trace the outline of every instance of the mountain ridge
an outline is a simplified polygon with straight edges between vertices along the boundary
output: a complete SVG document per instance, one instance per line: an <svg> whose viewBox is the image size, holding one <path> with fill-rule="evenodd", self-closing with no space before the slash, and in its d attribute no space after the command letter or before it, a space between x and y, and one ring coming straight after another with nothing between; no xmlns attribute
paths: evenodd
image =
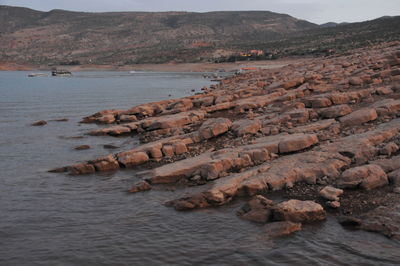
<svg viewBox="0 0 400 266"><path fill-rule="evenodd" d="M0 61L24 64L45 65L70 64L101 64L126 65L142 63L193 62L213 61L253 49L273 51L274 55L284 55L287 48L296 50L292 43L300 38L303 43L309 42L315 46L319 46L314 37L321 41L321 36L339 34L352 35L353 26L343 28L341 24L328 28L283 14L266 11L217 11L201 13L197 12L170 11L166 12L104 12L100 13L68 11L56 9L46 12L23 8L0 5ZM396 17L372 22L373 34L369 33L369 24L361 31L366 36L378 36L375 24L390 24ZM390 26L390 32L395 32L396 39L399 33ZM355 23L355 27L358 31L360 27Z"/></svg>

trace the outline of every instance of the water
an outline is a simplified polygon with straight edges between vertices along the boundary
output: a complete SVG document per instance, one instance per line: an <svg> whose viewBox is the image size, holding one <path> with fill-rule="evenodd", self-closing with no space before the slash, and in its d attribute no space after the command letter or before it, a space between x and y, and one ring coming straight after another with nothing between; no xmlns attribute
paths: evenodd
<svg viewBox="0 0 400 266"><path fill-rule="evenodd" d="M202 188L188 188L169 191L162 189L131 195L126 192L128 188L139 180L134 170L120 171L116 173L75 177L48 173L49 169L105 155L119 150L108 151L103 148L103 144L124 145L124 150L137 144L136 138L86 137L84 133L97 127L96 125L81 125L77 122L83 117L100 110L111 108L127 108L145 102L189 95L210 83L198 74L168 73L140 73L132 74L116 72L81 72L70 78L57 78L47 77L27 78L27 72L0 72L0 265L396 265L400 260L400 244L377 234L345 230L331 217L324 223L306 226L304 230L291 236L272 240L265 236L263 226L240 220L235 213L244 202L239 199L224 207L188 212L178 212L163 206L164 202ZM30 123L40 120L48 121L67 117L69 122L51 122L43 127L31 127ZM88 143L93 149L78 152L72 148Z"/></svg>

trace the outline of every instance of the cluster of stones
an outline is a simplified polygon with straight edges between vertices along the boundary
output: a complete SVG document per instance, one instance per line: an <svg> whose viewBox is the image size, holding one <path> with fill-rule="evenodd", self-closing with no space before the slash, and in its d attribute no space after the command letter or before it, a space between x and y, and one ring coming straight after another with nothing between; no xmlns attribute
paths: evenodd
<svg viewBox="0 0 400 266"><path fill-rule="evenodd" d="M400 192L400 160L398 155L400 140L400 74L400 43L393 43L356 51L351 55L307 60L305 64L294 64L278 69L256 71L228 78L196 95L174 100L168 100L140 105L128 110L105 110L83 119L83 123L113 124L88 133L90 135L129 136L134 134L151 136L152 141L126 151L109 155L82 163L55 169L73 174L82 174L136 167L151 162L159 162L158 166L142 175L143 179L131 188L131 192L149 190L158 184L171 184L184 181L193 184L213 183L202 192L172 200L167 204L178 210L185 210L224 205L236 197L256 196L257 208L252 205L240 213L242 217L253 216L252 209L262 209L262 222L272 223L271 227L300 228L299 223L325 218L323 207L316 203L290 201L276 204L258 195L295 186L299 183L325 184L320 193L326 207L340 209L340 196L349 189L370 190L389 185ZM220 147L215 144L221 139L225 143ZM212 151L201 148L214 145ZM165 158L173 159L166 163Z"/></svg>

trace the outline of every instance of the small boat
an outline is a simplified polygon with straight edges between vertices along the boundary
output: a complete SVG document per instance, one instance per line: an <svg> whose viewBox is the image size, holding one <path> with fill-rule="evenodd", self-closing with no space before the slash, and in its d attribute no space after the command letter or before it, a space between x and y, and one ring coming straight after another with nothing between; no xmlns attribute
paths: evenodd
<svg viewBox="0 0 400 266"><path fill-rule="evenodd" d="M47 74L43 73L30 73L29 75L28 73L28 77L42 77L49 76Z"/></svg>
<svg viewBox="0 0 400 266"><path fill-rule="evenodd" d="M52 70L52 76L70 76L73 74L70 71L66 70Z"/></svg>

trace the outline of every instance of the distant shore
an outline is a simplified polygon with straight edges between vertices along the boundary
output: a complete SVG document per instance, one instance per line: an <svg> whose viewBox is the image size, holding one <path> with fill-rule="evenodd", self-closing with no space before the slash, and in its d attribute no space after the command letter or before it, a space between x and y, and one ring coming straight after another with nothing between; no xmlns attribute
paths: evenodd
<svg viewBox="0 0 400 266"><path fill-rule="evenodd" d="M113 65L90 65L68 66L57 66L57 68L63 69L67 69L71 71L149 71L172 72L212 72L220 70L226 72L239 70L243 68L248 68L269 69L282 67L299 61L299 58L291 58L287 59L262 61L244 61L232 63L177 63L155 64L143 64L119 66ZM0 63L0 71L50 71L52 67L46 66L38 66L26 64L6 63ZM302 57L302 61L307 60Z"/></svg>

